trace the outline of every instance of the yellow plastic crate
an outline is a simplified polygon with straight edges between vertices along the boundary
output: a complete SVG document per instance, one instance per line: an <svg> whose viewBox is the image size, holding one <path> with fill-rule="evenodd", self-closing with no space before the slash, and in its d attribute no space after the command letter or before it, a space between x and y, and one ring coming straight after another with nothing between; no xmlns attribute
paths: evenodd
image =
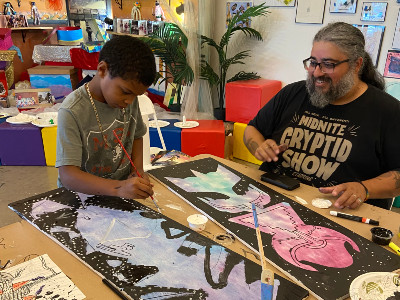
<svg viewBox="0 0 400 300"><path fill-rule="evenodd" d="M53 127L48 127L42 128L41 132L42 136L44 150L46 163L47 166L55 166L56 156L56 145L57 131L57 127L55 126Z"/></svg>
<svg viewBox="0 0 400 300"><path fill-rule="evenodd" d="M249 151L245 145L243 141L243 139L244 131L247 126L247 124L236 122L235 124L234 122L233 137L233 157L252 163L256 164L261 165L262 162L255 158Z"/></svg>

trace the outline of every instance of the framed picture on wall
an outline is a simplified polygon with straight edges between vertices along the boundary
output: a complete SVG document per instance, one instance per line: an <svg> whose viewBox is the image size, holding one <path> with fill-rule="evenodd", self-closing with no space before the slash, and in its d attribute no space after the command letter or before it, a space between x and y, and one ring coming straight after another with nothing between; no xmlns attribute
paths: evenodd
<svg viewBox="0 0 400 300"><path fill-rule="evenodd" d="M392 50L388 50L388 51L384 72L384 77L388 77L400 79L400 51Z"/></svg>
<svg viewBox="0 0 400 300"><path fill-rule="evenodd" d="M399 8L398 18L397 16L397 21L395 29L394 37L393 39L392 48L396 49L400 49L400 10Z"/></svg>
<svg viewBox="0 0 400 300"><path fill-rule="evenodd" d="M361 25L353 24L353 26L357 27L363 33L366 43L365 48L371 57L372 61L373 62L376 67L378 62L378 61L382 43L384 31L385 31L385 26L379 25Z"/></svg>
<svg viewBox="0 0 400 300"><path fill-rule="evenodd" d="M361 13L361 20L363 21L378 22L383 22L385 19L388 2L363 2Z"/></svg>
<svg viewBox="0 0 400 300"><path fill-rule="evenodd" d="M265 0L260 2L260 3L264 3L265 1L265 5L271 7L294 7L296 1L294 0Z"/></svg>
<svg viewBox="0 0 400 300"><path fill-rule="evenodd" d="M107 6L111 7L111 0L88 0L84 1L78 0L67 0L67 10L70 26L80 26L80 20L95 19L103 20L107 15Z"/></svg>
<svg viewBox="0 0 400 300"><path fill-rule="evenodd" d="M330 12L333 13L353 13L353 15L356 11L357 4L357 0L331 0L330 5Z"/></svg>
<svg viewBox="0 0 400 300"><path fill-rule="evenodd" d="M253 2L227 2L226 5L226 27L227 27L232 18L236 16L236 15L240 15L244 12L249 8L253 6ZM236 26L247 27L251 26L251 21L249 18L247 22L242 22L236 23Z"/></svg>
<svg viewBox="0 0 400 300"><path fill-rule="evenodd" d="M297 23L318 24L322 24L323 22L325 6L325 0L297 0L296 17L295 22Z"/></svg>

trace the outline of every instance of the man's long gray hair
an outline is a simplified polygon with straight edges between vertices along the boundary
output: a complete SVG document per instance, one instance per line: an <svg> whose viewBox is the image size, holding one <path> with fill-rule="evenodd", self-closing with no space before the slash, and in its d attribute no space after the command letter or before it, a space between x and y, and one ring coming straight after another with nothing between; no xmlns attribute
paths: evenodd
<svg viewBox="0 0 400 300"><path fill-rule="evenodd" d="M359 57L363 57L363 64L359 72L359 78L366 83L374 86L382 90L385 90L385 82L383 77L376 69L369 54L365 50L365 39L363 33L356 27L347 23L341 22L335 22L329 24L321 29L315 36L313 42L332 42L337 46L347 55L350 60L350 63L354 63Z"/></svg>

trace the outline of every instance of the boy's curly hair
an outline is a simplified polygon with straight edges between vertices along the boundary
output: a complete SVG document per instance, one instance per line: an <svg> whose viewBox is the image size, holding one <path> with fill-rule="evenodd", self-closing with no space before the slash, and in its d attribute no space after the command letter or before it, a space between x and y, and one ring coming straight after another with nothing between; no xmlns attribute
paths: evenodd
<svg viewBox="0 0 400 300"><path fill-rule="evenodd" d="M109 73L111 78L120 77L125 80L136 80L149 87L155 80L156 76L156 71L155 58L150 48L144 42L137 38L125 35L114 36L105 44L100 52L99 61L103 61L107 63Z"/></svg>

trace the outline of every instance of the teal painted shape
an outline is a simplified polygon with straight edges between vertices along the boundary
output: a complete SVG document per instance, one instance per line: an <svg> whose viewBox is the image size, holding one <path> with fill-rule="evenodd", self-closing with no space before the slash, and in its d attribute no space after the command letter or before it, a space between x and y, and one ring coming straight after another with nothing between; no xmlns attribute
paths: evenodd
<svg viewBox="0 0 400 300"><path fill-rule="evenodd" d="M400 83L394 82L390 82L392 83L387 83L386 88L386 92L392 96L400 100Z"/></svg>

